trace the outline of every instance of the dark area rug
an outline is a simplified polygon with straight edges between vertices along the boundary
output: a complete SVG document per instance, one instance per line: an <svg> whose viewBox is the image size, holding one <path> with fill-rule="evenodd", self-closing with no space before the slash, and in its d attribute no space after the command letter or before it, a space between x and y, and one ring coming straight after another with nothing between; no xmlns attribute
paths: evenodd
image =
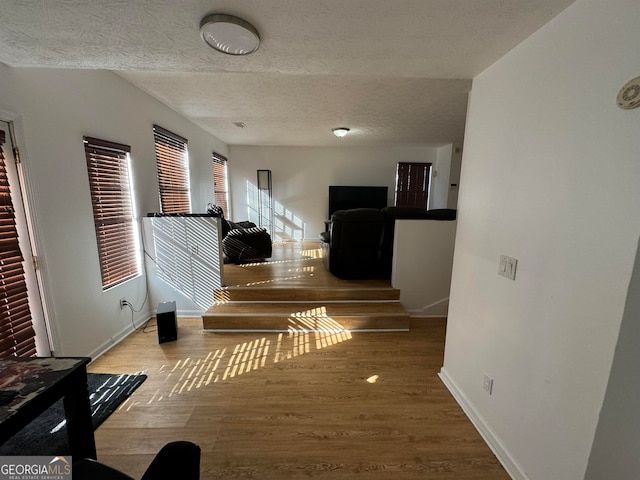
<svg viewBox="0 0 640 480"><path fill-rule="evenodd" d="M70 455L65 420L63 401L59 400L9 440L0 446L0 456L13 455ZM92 419L94 430L98 428L144 381L148 377L143 374L130 375L98 374L88 373L88 386L92 411Z"/></svg>

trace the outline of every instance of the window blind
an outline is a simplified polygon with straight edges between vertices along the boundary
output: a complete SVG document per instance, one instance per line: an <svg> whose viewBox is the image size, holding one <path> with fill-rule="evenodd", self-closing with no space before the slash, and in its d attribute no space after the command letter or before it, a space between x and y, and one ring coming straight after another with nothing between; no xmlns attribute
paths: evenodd
<svg viewBox="0 0 640 480"><path fill-rule="evenodd" d="M427 208L431 163L411 163L399 162L397 166L396 206L405 206L412 207Z"/></svg>
<svg viewBox="0 0 640 480"><path fill-rule="evenodd" d="M214 203L222 208L225 218L229 219L228 210L227 172L227 158L215 152L212 153L213 169L214 191Z"/></svg>
<svg viewBox="0 0 640 480"><path fill-rule="evenodd" d="M160 195L161 209L163 213L190 213L191 211L188 169L187 140L154 124L154 134L155 148Z"/></svg>
<svg viewBox="0 0 640 480"><path fill-rule="evenodd" d="M0 358L11 356L24 357L36 355L35 334L33 327L23 266L23 260L18 241L18 236L13 205L11 198L3 147L5 140L5 132L0 129Z"/></svg>
<svg viewBox="0 0 640 480"><path fill-rule="evenodd" d="M109 288L135 277L140 274L132 200L129 157L131 147L86 136L84 142L89 178L103 289Z"/></svg>

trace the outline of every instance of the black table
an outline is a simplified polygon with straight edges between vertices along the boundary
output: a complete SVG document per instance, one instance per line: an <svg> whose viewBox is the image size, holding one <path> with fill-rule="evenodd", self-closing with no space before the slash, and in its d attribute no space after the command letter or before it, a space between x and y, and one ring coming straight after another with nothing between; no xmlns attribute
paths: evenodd
<svg viewBox="0 0 640 480"><path fill-rule="evenodd" d="M63 398L66 420L66 427L72 456L76 458L97 458L87 383L86 365L92 360L86 357L72 358L10 358L0 359L0 444L5 442L59 399Z"/></svg>

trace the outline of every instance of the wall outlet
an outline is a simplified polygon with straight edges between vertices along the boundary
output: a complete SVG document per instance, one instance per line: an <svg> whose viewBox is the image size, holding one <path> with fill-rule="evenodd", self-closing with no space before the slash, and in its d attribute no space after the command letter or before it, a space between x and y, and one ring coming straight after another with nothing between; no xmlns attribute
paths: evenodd
<svg viewBox="0 0 640 480"><path fill-rule="evenodd" d="M515 281L515 277L518 260L514 258L505 255L501 255L500 257L498 274Z"/></svg>
<svg viewBox="0 0 640 480"><path fill-rule="evenodd" d="M488 392L489 396L490 395L492 394L493 384L493 379L486 374L484 374L484 376L483 389Z"/></svg>
<svg viewBox="0 0 640 480"><path fill-rule="evenodd" d="M128 302L123 298L121 298L120 301L120 308L123 309L126 307Z"/></svg>

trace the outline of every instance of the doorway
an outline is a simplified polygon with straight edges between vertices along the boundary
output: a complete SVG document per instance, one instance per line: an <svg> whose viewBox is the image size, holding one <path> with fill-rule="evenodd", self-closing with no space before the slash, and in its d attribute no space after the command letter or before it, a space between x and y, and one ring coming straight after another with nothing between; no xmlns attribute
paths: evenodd
<svg viewBox="0 0 640 480"><path fill-rule="evenodd" d="M395 206L412 207L427 209L428 207L430 181L431 163L419 163L399 162L397 166L395 202Z"/></svg>
<svg viewBox="0 0 640 480"><path fill-rule="evenodd" d="M25 189L24 178L15 139L15 131L11 122L0 120L0 356L51 356L51 340L45 317L41 292L41 280L38 273L37 257L30 226L27 203L24 195Z"/></svg>

